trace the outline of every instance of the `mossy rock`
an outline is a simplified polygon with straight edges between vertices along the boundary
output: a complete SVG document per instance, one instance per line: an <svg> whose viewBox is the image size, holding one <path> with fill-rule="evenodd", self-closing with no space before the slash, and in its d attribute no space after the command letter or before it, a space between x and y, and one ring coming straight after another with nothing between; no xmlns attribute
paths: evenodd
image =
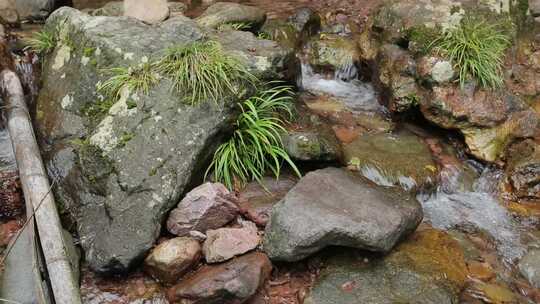
<svg viewBox="0 0 540 304"><path fill-rule="evenodd" d="M323 258L325 267L320 276L316 281L305 302L307 304L389 303L400 303L447 304L458 303L459 294L466 282L467 270L462 251L458 243L445 233L432 229L425 229L414 233L385 258L371 255L358 251L339 249L327 253L328 258Z"/></svg>
<svg viewBox="0 0 540 304"><path fill-rule="evenodd" d="M231 36L235 44L211 30L202 28L189 18L179 16L165 21L159 26L149 26L128 17L93 17L70 8L63 8L56 11L47 21L46 28L55 29L59 38L57 47L44 58L42 86L37 103L37 127L46 143L44 159L50 174L56 180L55 195L77 222L77 230L87 263L95 271L108 274L128 271L138 264L157 239L165 216L191 184L200 181L209 159L224 136L229 132L236 113L233 105L237 100L231 96L222 100L208 100L194 107L183 103L183 91L173 90L171 80L163 77L146 93L124 90L118 99L102 95L97 87L112 75L102 72L110 68L131 67L160 58L165 49L173 45L183 45L209 38L220 41L226 56L236 56L256 76L284 74L286 58L292 54L272 41L259 41L250 33Z"/></svg>

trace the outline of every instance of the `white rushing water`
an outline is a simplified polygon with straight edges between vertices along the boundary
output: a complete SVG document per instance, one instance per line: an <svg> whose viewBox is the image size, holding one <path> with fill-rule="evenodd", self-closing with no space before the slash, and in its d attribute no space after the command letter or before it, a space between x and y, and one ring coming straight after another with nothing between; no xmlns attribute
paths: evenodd
<svg viewBox="0 0 540 304"><path fill-rule="evenodd" d="M418 199L423 205L425 219L430 222L433 227L444 230L455 229L475 230L486 234L493 239L502 258L507 262L513 262L520 258L526 251L526 246L522 244L520 237L521 223L514 219L505 207L500 204L495 196L497 181L501 176L501 172L487 167L474 183L471 191L463 190L462 186L457 183L459 171L449 172L456 175L448 177L434 194L418 194Z"/></svg>
<svg viewBox="0 0 540 304"><path fill-rule="evenodd" d="M298 81L298 85L304 90L316 94L327 94L343 102L346 107L352 112L372 112L376 111L380 112L384 112L384 107L379 104L375 90L371 84L357 79L358 71L355 65L351 64L343 67L336 71L334 77L329 79L321 74L315 73L312 67L308 64L302 62L301 67L301 75Z"/></svg>

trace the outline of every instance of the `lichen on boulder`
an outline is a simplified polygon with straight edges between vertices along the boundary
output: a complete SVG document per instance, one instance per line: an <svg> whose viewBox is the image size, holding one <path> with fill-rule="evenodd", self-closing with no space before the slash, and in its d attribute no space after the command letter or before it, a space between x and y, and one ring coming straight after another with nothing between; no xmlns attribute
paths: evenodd
<svg viewBox="0 0 540 304"><path fill-rule="evenodd" d="M172 81L163 76L146 94L132 90L122 90L118 99L110 100L97 89L109 76L104 70L120 67L132 67L160 58L166 48L175 45L186 45L195 41L216 37L212 30L201 28L194 21L182 16L168 19L158 26L150 26L129 17L93 17L70 8L63 8L56 11L47 21L46 28L57 29L58 41L55 49L44 58L43 75L43 86L37 102L37 125L44 140L45 159L51 178L56 181L55 195L64 208L77 222L77 230L86 259L92 269L102 273L125 272L140 262L156 240L161 230L161 224L168 211L176 204L192 182L200 180L205 165L223 136L228 132L235 114L232 97L225 100L208 101L193 107L182 102L182 93L172 90ZM291 54L270 40L257 45L254 38L239 36L234 47L224 41L223 48L226 56L237 56L255 76L283 74L285 58ZM248 51L241 46L255 44L256 51ZM265 62L258 65L252 62Z"/></svg>

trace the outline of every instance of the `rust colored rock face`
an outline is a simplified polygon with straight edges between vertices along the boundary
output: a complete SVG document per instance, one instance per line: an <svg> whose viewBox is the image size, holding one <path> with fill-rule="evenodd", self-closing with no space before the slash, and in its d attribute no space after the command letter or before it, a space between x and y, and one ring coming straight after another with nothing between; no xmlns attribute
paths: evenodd
<svg viewBox="0 0 540 304"><path fill-rule="evenodd" d="M236 304L243 303L253 296L256 292L264 283L271 273L272 267L271 263L267 256L263 253L255 252L235 259L226 263L213 266L205 266L170 289L168 293L168 298L171 303L194 304Z"/></svg>
<svg viewBox="0 0 540 304"><path fill-rule="evenodd" d="M260 239L256 225L251 222L244 222L242 228L222 228L215 230L209 230L207 233L207 238L204 243L203 248L204 255L207 263L213 263L222 262L230 259L235 256L243 254L256 248L260 244Z"/></svg>
<svg viewBox="0 0 540 304"><path fill-rule="evenodd" d="M220 228L235 218L238 212L235 196L223 185L218 183L206 183L190 191L172 212L171 212L167 222L167 229L173 234L180 236L188 236L190 231L199 231L203 233L210 229L215 229Z"/></svg>

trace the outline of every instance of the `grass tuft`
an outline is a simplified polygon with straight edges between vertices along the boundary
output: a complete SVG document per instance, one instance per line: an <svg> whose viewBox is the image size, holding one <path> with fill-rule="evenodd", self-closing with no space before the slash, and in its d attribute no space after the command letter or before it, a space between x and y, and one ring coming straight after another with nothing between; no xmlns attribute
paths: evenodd
<svg viewBox="0 0 540 304"><path fill-rule="evenodd" d="M228 30L245 31L249 31L253 27L252 23L248 22L230 22L228 23L224 23L218 26L217 30L220 31Z"/></svg>
<svg viewBox="0 0 540 304"><path fill-rule="evenodd" d="M290 86L279 85L261 91L254 96L238 104L241 112L235 123L235 130L231 138L220 146L215 153L212 161L206 173L213 169L215 180L224 183L229 189L233 189L236 184L244 185L248 182L254 180L261 182L265 173L270 170L278 179L282 165L285 161L300 177L299 171L283 147L281 136L286 131L284 127L285 119L279 113L292 117L292 109L293 92ZM275 85L275 82L268 85Z"/></svg>
<svg viewBox="0 0 540 304"><path fill-rule="evenodd" d="M241 83L254 84L257 80L238 59L225 53L220 44L214 41L205 41L201 42L195 42L188 45L169 48L163 58L156 64L159 72L171 78L174 84L175 89L184 93L187 102L192 105L196 105L207 100L213 100L217 102L221 99L228 96L233 95L237 96L241 87Z"/></svg>
<svg viewBox="0 0 540 304"><path fill-rule="evenodd" d="M462 87L466 81L475 78L481 86L494 88L502 86L503 82L502 68L505 51L511 44L511 40L508 34L504 29L507 23L488 22L482 18L465 17L459 26L444 33L432 43L433 47L451 60L455 65L459 72L459 80Z"/></svg>
<svg viewBox="0 0 540 304"><path fill-rule="evenodd" d="M111 78L110 78L97 87L99 91L108 97L114 100L118 100L121 96L124 89L126 89L132 92L141 92L147 95L151 87L159 81L159 75L154 70L154 64L146 62L134 67L119 67L106 70L106 73L112 74Z"/></svg>
<svg viewBox="0 0 540 304"><path fill-rule="evenodd" d="M57 43L57 34L53 31L43 30L33 34L32 38L30 38L26 41L32 50L39 54L46 54L52 51L56 47Z"/></svg>

